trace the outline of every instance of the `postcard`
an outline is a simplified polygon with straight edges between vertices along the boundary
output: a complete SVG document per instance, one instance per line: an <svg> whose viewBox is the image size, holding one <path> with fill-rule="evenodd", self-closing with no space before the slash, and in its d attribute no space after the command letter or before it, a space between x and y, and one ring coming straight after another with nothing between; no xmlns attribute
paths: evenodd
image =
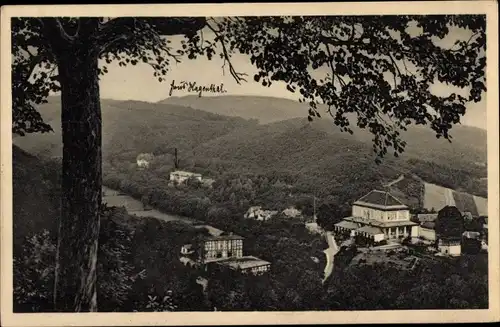
<svg viewBox="0 0 500 327"><path fill-rule="evenodd" d="M425 2L213 4L4 6L1 15L1 268L1 313L3 326L74 326L288 324L483 322L499 321L499 260L498 23L496 1L429 1Z"/></svg>

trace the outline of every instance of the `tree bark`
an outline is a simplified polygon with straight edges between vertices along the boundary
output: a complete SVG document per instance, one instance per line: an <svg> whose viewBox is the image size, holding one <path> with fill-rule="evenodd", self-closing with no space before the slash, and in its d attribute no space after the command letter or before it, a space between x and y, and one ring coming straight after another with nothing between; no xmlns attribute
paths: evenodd
<svg viewBox="0 0 500 327"><path fill-rule="evenodd" d="M102 186L101 117L100 98L98 80L98 58L91 45L86 42L76 42L68 45L58 56L58 64L61 88L63 155L62 174L62 210L60 219L54 294L55 310L61 312L97 311L96 272Z"/></svg>

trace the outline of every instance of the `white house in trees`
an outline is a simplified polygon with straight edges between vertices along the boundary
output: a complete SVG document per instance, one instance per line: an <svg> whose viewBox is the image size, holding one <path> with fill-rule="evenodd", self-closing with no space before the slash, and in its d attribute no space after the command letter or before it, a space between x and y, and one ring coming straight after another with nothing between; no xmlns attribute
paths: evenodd
<svg viewBox="0 0 500 327"><path fill-rule="evenodd" d="M151 153L142 153L138 155L136 160L138 168L149 168L149 166L154 157L155 156Z"/></svg>
<svg viewBox="0 0 500 327"><path fill-rule="evenodd" d="M202 180L202 176L201 174L185 171L176 170L176 171L171 172L170 175L169 179L180 184L191 178L193 178L201 182Z"/></svg>
<svg viewBox="0 0 500 327"><path fill-rule="evenodd" d="M302 212L294 207L288 207L282 211L282 214L286 216L287 217L292 218L296 218L302 215Z"/></svg>
<svg viewBox="0 0 500 327"><path fill-rule="evenodd" d="M251 219L259 220L261 221L265 221L269 219L278 214L278 211L272 210L265 210L260 206L251 206L247 211L244 216L244 218Z"/></svg>
<svg viewBox="0 0 500 327"><path fill-rule="evenodd" d="M418 224L414 222L410 221L410 212L408 207L388 192L377 190L373 190L353 203L351 216L343 218L343 220L335 225L335 231L352 235L358 235L363 236L377 242L384 240L400 240L406 237L418 237Z"/></svg>

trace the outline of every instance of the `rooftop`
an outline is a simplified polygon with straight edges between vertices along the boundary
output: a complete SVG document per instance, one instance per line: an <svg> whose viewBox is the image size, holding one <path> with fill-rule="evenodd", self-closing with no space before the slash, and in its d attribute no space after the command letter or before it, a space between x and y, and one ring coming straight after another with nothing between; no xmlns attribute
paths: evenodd
<svg viewBox="0 0 500 327"><path fill-rule="evenodd" d="M186 171L177 170L172 172L170 173L172 174L183 175L196 176L194 175L198 176L201 176L201 174L197 173L190 172Z"/></svg>
<svg viewBox="0 0 500 327"><path fill-rule="evenodd" d="M383 227L383 228L387 227L408 226L414 226L418 225L417 223L410 221L398 221L382 222L377 220L360 217L350 216L352 217L348 217L344 218L345 221L349 221L377 227Z"/></svg>
<svg viewBox="0 0 500 327"><path fill-rule="evenodd" d="M244 237L231 233L230 234L226 234L216 235L209 236L205 238L206 241L221 240L243 240L244 238Z"/></svg>
<svg viewBox="0 0 500 327"><path fill-rule="evenodd" d="M244 257L236 258L231 258L226 260L218 261L216 262L221 265L227 266L233 269L238 269L242 270L245 269L249 269L266 265L270 265L271 263L269 262L253 256L242 256Z"/></svg>
<svg viewBox="0 0 500 327"><path fill-rule="evenodd" d="M200 224L198 225L193 226L198 229L204 228L207 229L211 236L219 236L225 232L212 226L203 224Z"/></svg>
<svg viewBox="0 0 500 327"><path fill-rule="evenodd" d="M371 205L384 208L393 207L399 207L402 209L407 209L408 207L388 192L384 191L377 190L373 190L362 197L353 204L360 205Z"/></svg>
<svg viewBox="0 0 500 327"><path fill-rule="evenodd" d="M374 235L378 235L383 234L383 231L379 228L367 225L368 226L364 226L358 229L357 232L368 233L366 234Z"/></svg>
<svg viewBox="0 0 500 327"><path fill-rule="evenodd" d="M358 229L358 224L354 222L344 220L334 225L337 227L338 227L346 229L354 229L352 230Z"/></svg>

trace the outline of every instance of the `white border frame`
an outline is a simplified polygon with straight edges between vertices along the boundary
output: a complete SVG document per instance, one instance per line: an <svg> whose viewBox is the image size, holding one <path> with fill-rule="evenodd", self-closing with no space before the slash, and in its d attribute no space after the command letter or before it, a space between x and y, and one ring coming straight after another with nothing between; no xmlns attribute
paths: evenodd
<svg viewBox="0 0 500 327"><path fill-rule="evenodd" d="M499 129L498 96L498 6L495 1L427 1L429 2L319 3L312 5L307 3L209 4L78 5L4 6L1 12L1 113L0 117L1 139L1 187L0 191L1 207L1 323L5 326L73 326L180 325L279 324L386 323L487 322L499 320L499 217L499 150L498 133ZM487 14L487 20L487 92L488 186L489 238L489 310L412 310L388 311L263 312L155 313L92 313L58 314L54 313L12 314L12 171L11 98L10 17L19 16L204 16L277 15L328 15L401 14Z"/></svg>

